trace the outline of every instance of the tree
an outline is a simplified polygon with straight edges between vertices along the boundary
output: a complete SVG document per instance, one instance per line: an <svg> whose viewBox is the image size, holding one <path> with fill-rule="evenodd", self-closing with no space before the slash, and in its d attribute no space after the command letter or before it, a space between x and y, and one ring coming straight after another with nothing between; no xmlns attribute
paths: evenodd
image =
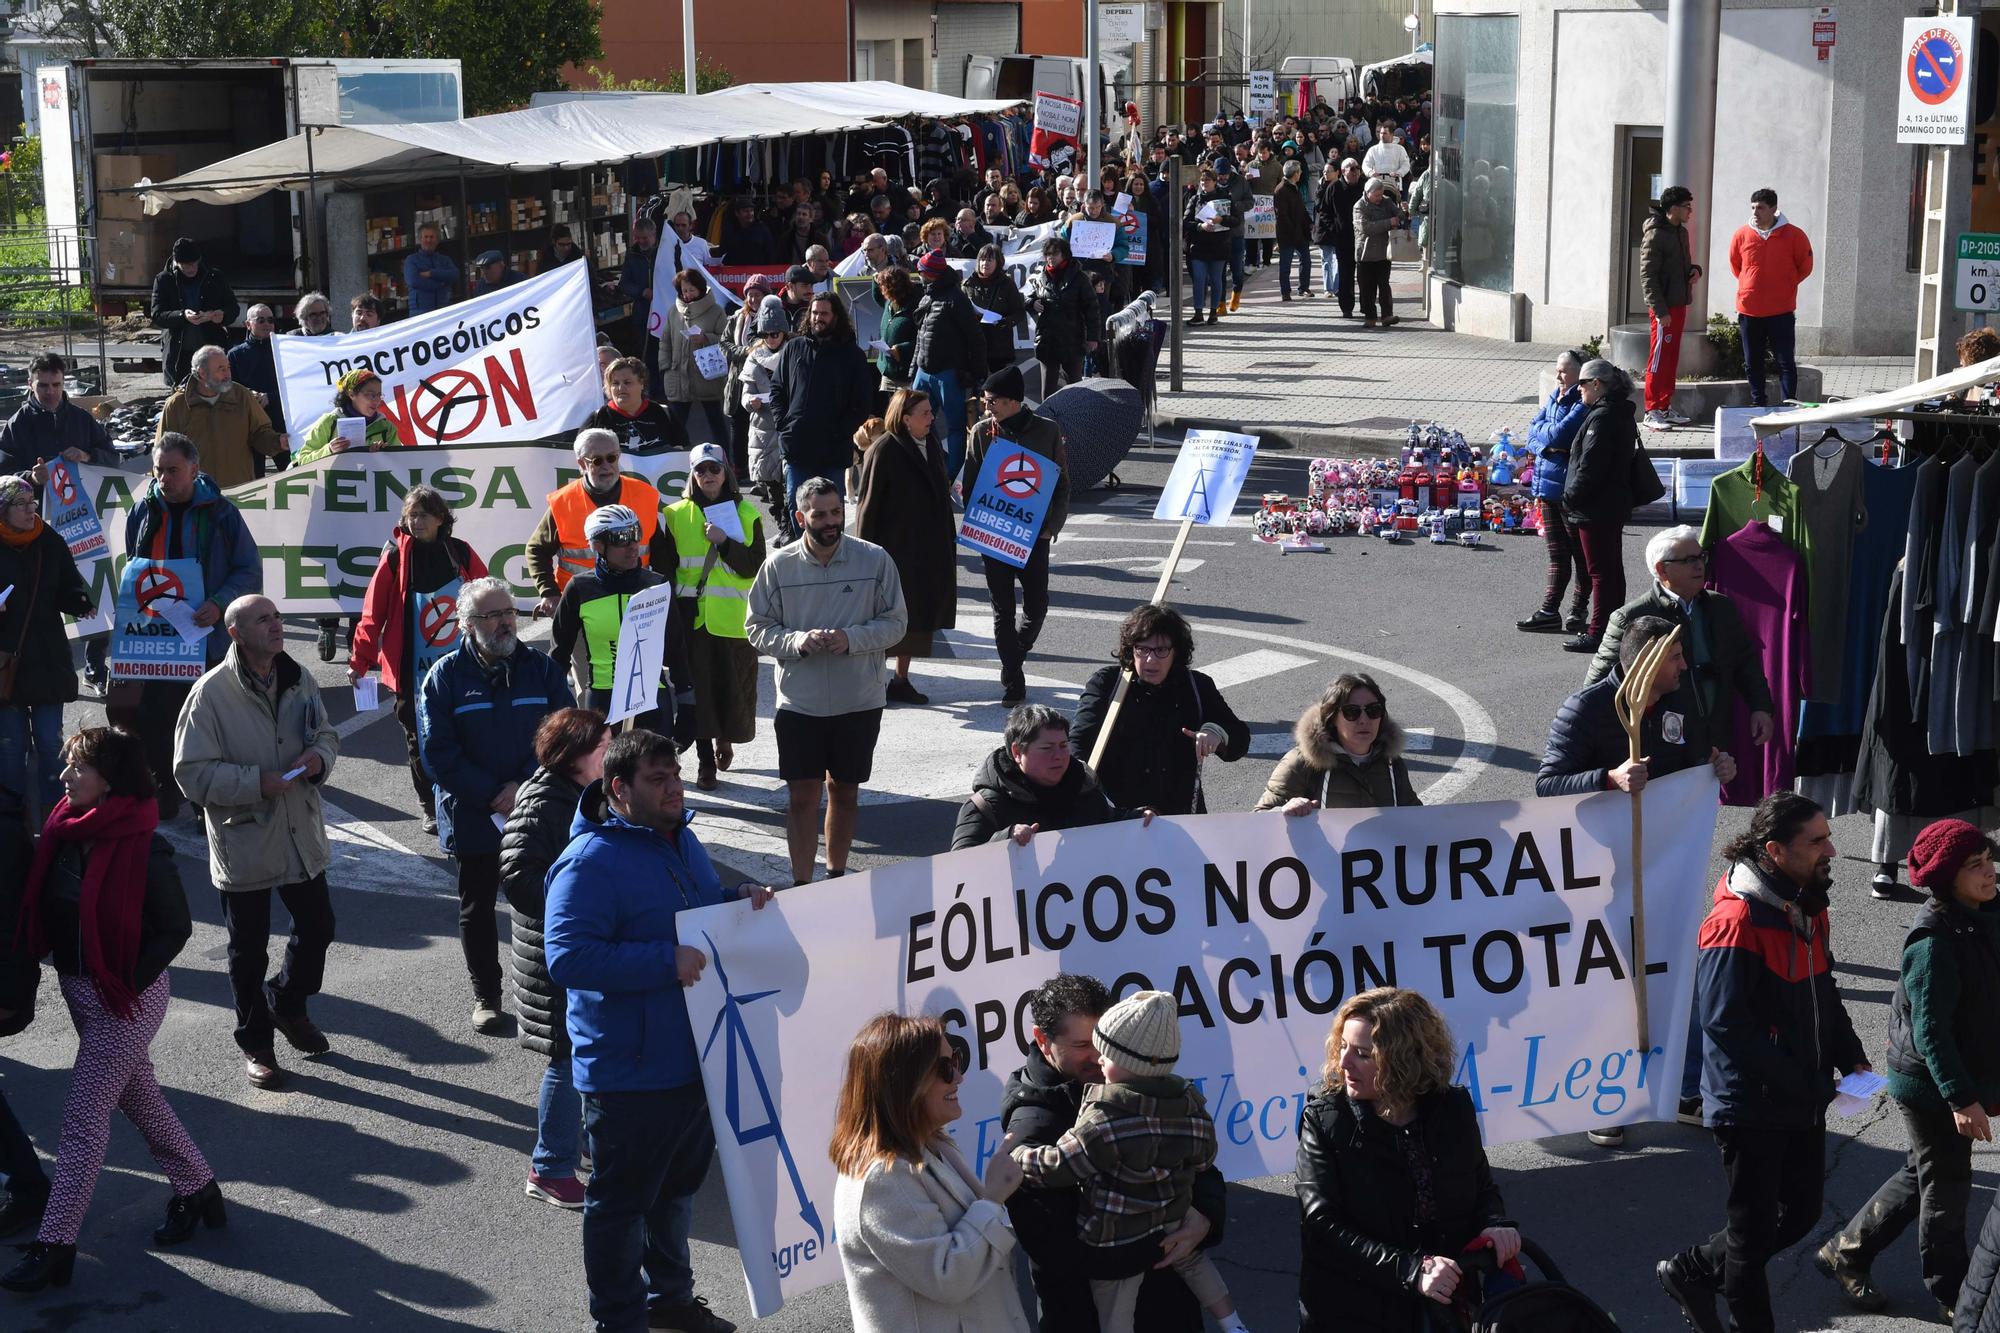
<svg viewBox="0 0 2000 1333"><path fill-rule="evenodd" d="M534 92L562 87L561 67L602 57L597 0L375 0L84 0L74 0L48 28L49 34L84 52L131 58L204 58L282 56L457 58L462 63L467 114L480 114L524 105Z"/></svg>
<svg viewBox="0 0 2000 1333"><path fill-rule="evenodd" d="M621 79L612 72L593 65L584 71L594 79L598 90L613 91L679 93L684 91L684 70L678 66L668 71L665 80L640 77ZM734 75L717 62L698 53L696 63L697 93L703 94L734 86Z"/></svg>

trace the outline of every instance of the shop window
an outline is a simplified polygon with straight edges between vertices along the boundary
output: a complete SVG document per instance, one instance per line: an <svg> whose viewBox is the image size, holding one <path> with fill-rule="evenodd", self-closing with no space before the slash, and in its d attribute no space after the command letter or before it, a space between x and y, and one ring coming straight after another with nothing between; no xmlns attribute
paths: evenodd
<svg viewBox="0 0 2000 1333"><path fill-rule="evenodd" d="M1519 19L1514 16L1437 16L1433 139L1434 160L1431 217L1435 271L1462 285L1498 291L1512 291L1517 179L1516 136Z"/></svg>

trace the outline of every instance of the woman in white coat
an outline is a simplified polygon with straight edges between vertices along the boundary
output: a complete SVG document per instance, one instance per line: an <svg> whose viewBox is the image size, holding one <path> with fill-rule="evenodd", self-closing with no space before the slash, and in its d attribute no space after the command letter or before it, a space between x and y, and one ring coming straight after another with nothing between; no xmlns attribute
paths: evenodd
<svg viewBox="0 0 2000 1333"><path fill-rule="evenodd" d="M1003 1204L1022 1182L1007 1142L993 1155L982 1180L975 1176L944 1129L962 1115L957 1094L966 1069L935 1018L911 1018L885 1012L867 1023L850 1048L829 1154L840 1173L833 1197L839 1253L846 1276L855 1333L1028 1333L1030 1327L1013 1281L1014 1236Z"/></svg>

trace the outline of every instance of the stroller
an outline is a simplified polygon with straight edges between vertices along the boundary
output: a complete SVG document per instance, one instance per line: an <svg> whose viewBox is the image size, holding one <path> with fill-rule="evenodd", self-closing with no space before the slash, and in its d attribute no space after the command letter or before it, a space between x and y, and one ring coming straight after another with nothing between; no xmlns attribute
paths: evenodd
<svg viewBox="0 0 2000 1333"><path fill-rule="evenodd" d="M1458 1258L1466 1278L1449 1307L1434 1307L1427 1312L1429 1333L1616 1333L1618 1326L1610 1314L1566 1282L1553 1260L1537 1244L1524 1238L1519 1258L1530 1261L1540 1277L1527 1279L1500 1268L1490 1247L1467 1252Z"/></svg>

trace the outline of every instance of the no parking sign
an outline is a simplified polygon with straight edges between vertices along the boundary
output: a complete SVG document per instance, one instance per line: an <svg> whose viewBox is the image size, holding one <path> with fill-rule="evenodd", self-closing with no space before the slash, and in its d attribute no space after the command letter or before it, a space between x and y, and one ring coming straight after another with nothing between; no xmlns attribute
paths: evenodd
<svg viewBox="0 0 2000 1333"><path fill-rule="evenodd" d="M1976 22L1972 19L1942 18L1906 18L1900 53L1897 143L1959 144L1966 142L1971 120L1972 59Z"/></svg>

